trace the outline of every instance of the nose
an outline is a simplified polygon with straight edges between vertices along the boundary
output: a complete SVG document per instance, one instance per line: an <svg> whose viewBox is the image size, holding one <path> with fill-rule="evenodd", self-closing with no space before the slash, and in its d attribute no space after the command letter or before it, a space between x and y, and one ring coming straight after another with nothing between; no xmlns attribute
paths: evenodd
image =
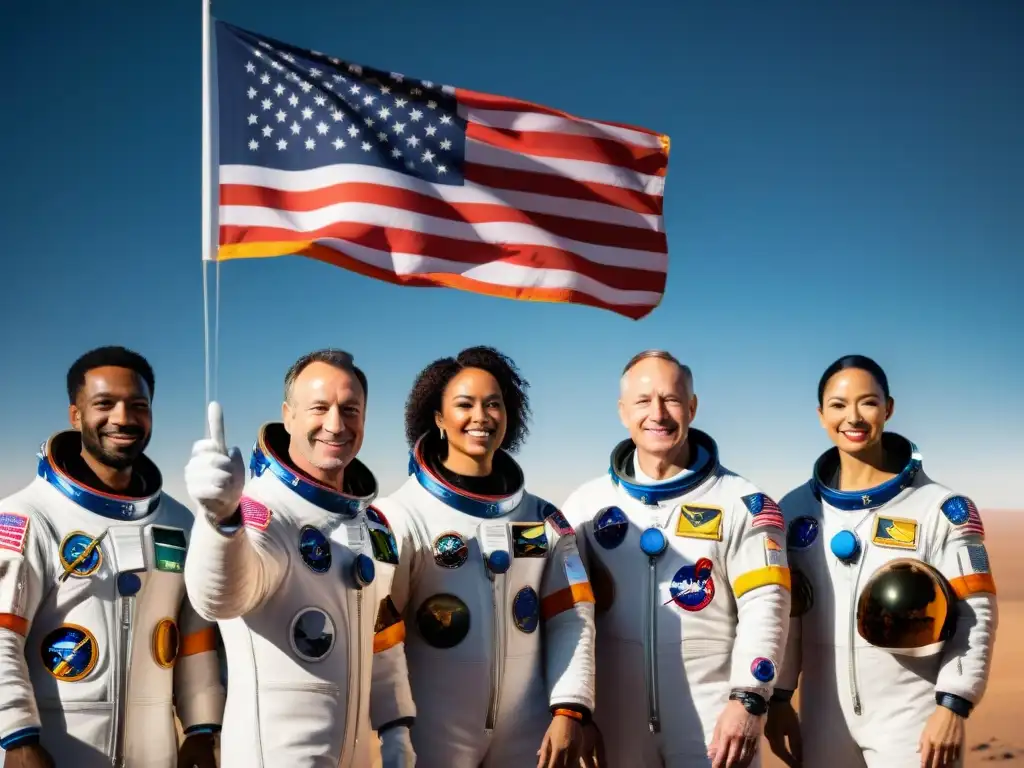
<svg viewBox="0 0 1024 768"><path fill-rule="evenodd" d="M472 412L472 421L481 423L486 421L486 411L482 403L478 403L474 405Z"/></svg>
<svg viewBox="0 0 1024 768"><path fill-rule="evenodd" d="M663 420L667 415L667 409L664 401L661 397L652 398L652 409L655 416L658 420Z"/></svg>
<svg viewBox="0 0 1024 768"><path fill-rule="evenodd" d="M344 421L341 416L340 407L334 406L329 409L326 415L322 427L333 434L341 434L344 430Z"/></svg>
<svg viewBox="0 0 1024 768"><path fill-rule="evenodd" d="M131 423L130 415L130 410L125 402L119 401L113 408L110 413L109 422L116 426L124 426Z"/></svg>

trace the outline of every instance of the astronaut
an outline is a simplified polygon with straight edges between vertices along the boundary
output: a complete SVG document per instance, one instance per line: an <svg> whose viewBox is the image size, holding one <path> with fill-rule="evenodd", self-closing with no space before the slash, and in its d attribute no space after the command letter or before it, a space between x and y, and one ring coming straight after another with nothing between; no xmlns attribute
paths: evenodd
<svg viewBox="0 0 1024 768"><path fill-rule="evenodd" d="M642 768L759 765L758 741L784 648L790 608L790 576L785 552L782 515L775 503L751 483L720 466L715 442L706 434L690 427L697 407L690 370L665 351L651 350L636 355L623 370L618 414L631 436L612 450L609 471L572 492L562 509L576 531L597 599L597 725L603 737L611 764Z"/></svg>
<svg viewBox="0 0 1024 768"><path fill-rule="evenodd" d="M586 725L594 708L593 679L594 620L592 591L579 557L574 534L557 508L526 491L522 470L510 455L527 435L528 399L523 382L510 359L489 347L474 347L427 365L414 383L406 408L406 436L411 449L410 477L397 492L378 503L399 537L401 557L392 592L395 610L406 617L409 673L419 713L412 735L417 757L424 768L507 768L563 766L578 768Z"/></svg>
<svg viewBox="0 0 1024 768"><path fill-rule="evenodd" d="M183 572L193 515L163 491L161 473L144 452L150 440L154 375L146 359L122 347L102 347L80 357L68 371L69 418L74 429L55 434L40 449L37 477L25 488L0 502L0 740L5 768L101 768L173 768L177 765L214 768L214 735L220 728L225 696L219 675L216 628L196 615L186 598ZM180 749L175 713L186 735Z"/></svg>
<svg viewBox="0 0 1024 768"><path fill-rule="evenodd" d="M983 523L974 502L926 476L920 454L910 440L884 429L895 408L884 371L871 358L855 355L838 359L821 376L818 392L820 423L835 445L817 460L810 480L785 496L781 504L787 521L787 541L793 581L793 619L786 655L770 710L767 734L773 751L784 756L802 753L805 765L835 768L937 768L962 764L966 720L981 699L987 683L997 622L996 590L985 547ZM881 626L863 613L869 588L894 561L909 559L934 567L955 591L955 620L950 637L939 644L924 636L919 647L902 642L898 648L878 634ZM931 602L929 627L944 613L941 595ZM800 681L800 725L789 700ZM906 581L896 579L893 588L909 589Z"/></svg>
<svg viewBox="0 0 1024 768"><path fill-rule="evenodd" d="M229 682L222 755L225 767L367 768L379 747L385 768L403 768L414 764L409 731L415 715L404 658L404 623L388 609L388 588L399 553L387 519L371 505L379 490L373 473L356 458L363 436L368 381L347 352L323 350L301 357L286 374L282 422L262 426L250 459L251 480L246 484L240 451L227 452L220 405L209 405L210 438L196 442L185 474L189 495L201 506L193 530L193 550L184 575L198 614L219 622L227 654ZM371 696L371 683L387 695ZM381 734L379 745L370 725Z"/></svg>

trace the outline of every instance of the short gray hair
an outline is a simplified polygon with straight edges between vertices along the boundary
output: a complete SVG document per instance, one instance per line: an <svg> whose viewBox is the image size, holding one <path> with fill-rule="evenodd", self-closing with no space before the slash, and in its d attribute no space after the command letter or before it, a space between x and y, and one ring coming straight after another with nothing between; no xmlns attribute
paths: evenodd
<svg viewBox="0 0 1024 768"><path fill-rule="evenodd" d="M327 364L344 371L356 377L363 390L364 398L368 398L368 385L367 378L363 371L354 364L354 358L351 353L335 348L326 348L308 353L297 359L287 371L284 380L284 399L288 401L294 383L303 370L311 364L318 362Z"/></svg>
<svg viewBox="0 0 1024 768"><path fill-rule="evenodd" d="M677 366L682 372L687 383L688 388L691 395L693 394L694 388L693 376L691 368L687 365L680 362L676 357L666 350L654 349L648 349L636 354L627 362L622 371L620 383L623 389L625 386L626 377L630 370L643 360L653 358L663 360L671 363Z"/></svg>

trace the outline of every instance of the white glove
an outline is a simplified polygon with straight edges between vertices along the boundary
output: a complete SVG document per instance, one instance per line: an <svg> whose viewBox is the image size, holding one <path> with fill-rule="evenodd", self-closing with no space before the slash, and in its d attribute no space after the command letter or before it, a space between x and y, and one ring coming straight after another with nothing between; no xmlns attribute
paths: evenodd
<svg viewBox="0 0 1024 768"><path fill-rule="evenodd" d="M411 739L410 729L404 725L396 725L387 729L380 735L381 745L381 756L383 768L413 768L417 762Z"/></svg>
<svg viewBox="0 0 1024 768"><path fill-rule="evenodd" d="M218 402L211 402L208 407L208 416L210 437L196 442L192 450L192 456L185 469L185 480L188 495L203 508L212 522L219 523L232 516L238 509L245 482L245 468L240 450L235 446L229 454L226 447L222 409Z"/></svg>

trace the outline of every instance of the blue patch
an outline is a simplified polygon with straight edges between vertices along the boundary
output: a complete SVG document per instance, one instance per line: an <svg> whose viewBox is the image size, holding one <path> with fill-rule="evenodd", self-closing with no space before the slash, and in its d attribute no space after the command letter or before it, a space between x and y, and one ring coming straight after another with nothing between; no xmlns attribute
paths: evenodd
<svg viewBox="0 0 1024 768"><path fill-rule="evenodd" d="M616 548L622 544L626 537L629 525L627 518L621 509L613 506L601 510L595 518L593 528L593 535L598 544L605 549L611 550Z"/></svg>
<svg viewBox="0 0 1024 768"><path fill-rule="evenodd" d="M455 532L446 532L438 536L433 543L433 555L435 563L441 567L452 569L460 567L468 560L469 548L463 537Z"/></svg>
<svg viewBox="0 0 1024 768"><path fill-rule="evenodd" d="M85 678L94 668L98 659L98 649L96 640L92 633L82 627L75 625L63 625L47 634L43 639L41 645L41 653L44 666L54 677L63 682L76 682Z"/></svg>
<svg viewBox="0 0 1024 768"><path fill-rule="evenodd" d="M787 548L794 550L802 550L811 546L817 538L819 530L819 524L817 520L810 517L802 516L795 519L790 523L787 534Z"/></svg>
<svg viewBox="0 0 1024 768"><path fill-rule="evenodd" d="M103 558L100 546L95 546L72 570L71 565L77 561L89 548L94 541L93 537L81 532L72 532L65 537L60 546L60 561L65 571L70 571L71 576L82 578L88 577L97 572L101 565Z"/></svg>
<svg viewBox="0 0 1024 768"><path fill-rule="evenodd" d="M660 529L652 527L647 529L641 534L640 541L640 549L649 557L658 557L666 550L668 543L666 536Z"/></svg>
<svg viewBox="0 0 1024 768"><path fill-rule="evenodd" d="M860 540L854 532L847 530L843 530L836 533L831 540L830 547L833 554L841 561L845 563L849 563L855 561L860 551Z"/></svg>
<svg viewBox="0 0 1024 768"><path fill-rule="evenodd" d="M522 631L529 634L535 631L539 623L539 599L535 590L531 586L521 588L515 596L512 607L513 617L516 626Z"/></svg>
<svg viewBox="0 0 1024 768"><path fill-rule="evenodd" d="M762 657L758 657L753 662L751 666L751 673L754 678L760 682L765 683L769 683L775 678L776 672L775 664L769 659Z"/></svg>
<svg viewBox="0 0 1024 768"><path fill-rule="evenodd" d="M712 561L707 558L701 558L693 565L687 565L680 568L673 577L670 588L671 601L684 610L691 612L699 611L709 605L715 595L715 587L712 576Z"/></svg>
<svg viewBox="0 0 1024 768"><path fill-rule="evenodd" d="M136 573L130 572L124 572L117 575L117 587L119 595L126 597L134 596L140 591L142 583L141 579Z"/></svg>
<svg viewBox="0 0 1024 768"><path fill-rule="evenodd" d="M953 496L944 501L941 507L943 513L950 523L956 526L964 525L968 520L970 516L970 508L968 499L962 496Z"/></svg>
<svg viewBox="0 0 1024 768"><path fill-rule="evenodd" d="M334 623L327 613L317 608L310 608L302 610L292 619L290 631L291 648L299 658L307 662L318 662L325 658L331 651L335 645L336 633Z"/></svg>
<svg viewBox="0 0 1024 768"><path fill-rule="evenodd" d="M330 570L332 562L332 552L330 543L324 534L315 527L307 525L301 529L300 534L299 550L302 561L314 572L323 574Z"/></svg>
<svg viewBox="0 0 1024 768"><path fill-rule="evenodd" d="M369 585L374 581L375 575L375 567L373 559L364 554L360 553L355 558L352 565L353 577L357 588L360 589Z"/></svg>
<svg viewBox="0 0 1024 768"><path fill-rule="evenodd" d="M490 553L487 562L488 567L494 574L502 574L508 571L511 564L511 560L508 552L501 550Z"/></svg>

